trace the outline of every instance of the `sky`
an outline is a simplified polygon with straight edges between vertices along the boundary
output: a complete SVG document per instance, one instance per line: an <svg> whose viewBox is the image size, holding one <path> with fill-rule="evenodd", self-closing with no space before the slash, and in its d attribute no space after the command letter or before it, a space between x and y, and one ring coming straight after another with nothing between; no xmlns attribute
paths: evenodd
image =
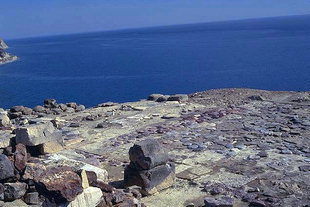
<svg viewBox="0 0 310 207"><path fill-rule="evenodd" d="M79 33L95 31L115 30L120 29L179 24L197 23L227 20L280 16L310 14L310 0L1 0L0 25L0 38L9 39L52 35L74 33Z"/></svg>

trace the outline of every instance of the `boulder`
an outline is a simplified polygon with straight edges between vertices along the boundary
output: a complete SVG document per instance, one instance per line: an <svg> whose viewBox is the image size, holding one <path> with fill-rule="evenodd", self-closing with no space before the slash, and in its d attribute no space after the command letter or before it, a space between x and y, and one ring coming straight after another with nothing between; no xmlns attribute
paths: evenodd
<svg viewBox="0 0 310 207"><path fill-rule="evenodd" d="M27 153L26 146L22 144L18 144L15 146L14 159L14 164L17 170L21 172L24 170L28 159L27 157Z"/></svg>
<svg viewBox="0 0 310 207"><path fill-rule="evenodd" d="M33 108L33 111L40 113L47 111L46 110L46 108L42 106L37 106Z"/></svg>
<svg viewBox="0 0 310 207"><path fill-rule="evenodd" d="M24 199L25 203L32 205L35 205L40 203L39 198L39 193L37 192L31 192L26 194Z"/></svg>
<svg viewBox="0 0 310 207"><path fill-rule="evenodd" d="M0 180L4 180L15 176L14 173L14 168L13 163L9 160L7 156L3 154L0 154Z"/></svg>
<svg viewBox="0 0 310 207"><path fill-rule="evenodd" d="M55 128L51 122L46 122L48 123L42 123L34 125L29 125L31 126L17 128L15 131L16 135L16 143L21 143L27 146L34 146L48 142L62 139L61 134L61 132Z"/></svg>
<svg viewBox="0 0 310 207"><path fill-rule="evenodd" d="M158 97L158 99L156 99L156 102L164 102L168 100L169 96L167 95L163 95L165 96Z"/></svg>
<svg viewBox="0 0 310 207"><path fill-rule="evenodd" d="M38 146L40 147L39 148L40 154L44 155L45 154L49 154L58 152L62 150L63 150L63 144L62 140L53 140L55 141L50 141L42 144Z"/></svg>
<svg viewBox="0 0 310 207"><path fill-rule="evenodd" d="M77 103L73 102L69 102L71 103L66 103L67 107L69 107L75 109L77 108Z"/></svg>
<svg viewBox="0 0 310 207"><path fill-rule="evenodd" d="M0 131L0 148L5 148L9 146L10 146L10 142L12 137L12 136L13 135L8 132L4 131Z"/></svg>
<svg viewBox="0 0 310 207"><path fill-rule="evenodd" d="M188 99L188 95L184 94L175 94L177 95L172 95L166 100L169 101L180 101L178 102L183 101L187 101Z"/></svg>
<svg viewBox="0 0 310 207"><path fill-rule="evenodd" d="M103 194L100 188L93 187L89 187L85 189L84 189L83 193L82 193L76 197L73 201L69 203L67 207L85 207L89 206L89 207L93 206L93 207L97 206L100 202Z"/></svg>
<svg viewBox="0 0 310 207"><path fill-rule="evenodd" d="M77 111L75 112L84 111L86 107L83 105L77 105L75 109Z"/></svg>
<svg viewBox="0 0 310 207"><path fill-rule="evenodd" d="M23 179L28 180L33 180L37 182L38 182L42 174L46 171L46 167L43 165L38 163L34 163L28 162L26 165L25 170L23 175Z"/></svg>
<svg viewBox="0 0 310 207"><path fill-rule="evenodd" d="M21 198L25 195L27 187L27 184L25 183L21 183L17 182L19 183L5 183L4 186L4 201L12 201Z"/></svg>
<svg viewBox="0 0 310 207"><path fill-rule="evenodd" d="M39 177L38 184L43 187L43 191L41 193L47 192L48 195L58 199L56 201L60 203L68 201L73 201L79 194L83 192L82 182L80 177L69 167L53 167L49 168Z"/></svg>
<svg viewBox="0 0 310 207"><path fill-rule="evenodd" d="M44 107L49 108L56 108L57 106L56 100L54 99L45 99L44 102Z"/></svg>
<svg viewBox="0 0 310 207"><path fill-rule="evenodd" d="M148 170L144 170L140 171L129 166L125 169L124 176L124 183L125 187L135 186L133 185L139 186L142 188L141 193L144 195L151 195L156 193L164 189L171 187L175 182L175 167L173 163L166 163L168 164L158 166L152 169Z"/></svg>
<svg viewBox="0 0 310 207"><path fill-rule="evenodd" d="M143 170L147 170L160 165L165 164L167 163L169 158L167 153L162 146L160 146L159 142L154 139L148 139L135 144L134 145L134 146L130 148L129 152L129 156L131 163L130 162L131 168L133 168Z"/></svg>
<svg viewBox="0 0 310 207"><path fill-rule="evenodd" d="M9 116L8 117L7 112L1 112L0 115L0 127L10 127L12 123L11 122Z"/></svg>
<svg viewBox="0 0 310 207"><path fill-rule="evenodd" d="M153 94L149 95L149 96L147 100L154 101L156 101L160 98L164 96L165 95L159 94Z"/></svg>

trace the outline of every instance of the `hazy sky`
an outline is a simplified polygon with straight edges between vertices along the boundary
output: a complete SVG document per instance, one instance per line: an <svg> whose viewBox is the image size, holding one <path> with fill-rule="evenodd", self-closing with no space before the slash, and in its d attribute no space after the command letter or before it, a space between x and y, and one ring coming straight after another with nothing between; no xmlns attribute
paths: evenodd
<svg viewBox="0 0 310 207"><path fill-rule="evenodd" d="M2 0L0 4L1 5L0 20L0 37L8 39L24 37L83 32L109 30L137 27L177 24L215 21L237 19L276 16L280 16L306 14L310 14L310 0Z"/></svg>

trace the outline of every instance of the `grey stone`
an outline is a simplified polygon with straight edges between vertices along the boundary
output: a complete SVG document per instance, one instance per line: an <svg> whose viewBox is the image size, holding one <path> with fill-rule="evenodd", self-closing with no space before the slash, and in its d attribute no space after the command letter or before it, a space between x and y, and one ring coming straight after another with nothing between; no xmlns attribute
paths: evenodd
<svg viewBox="0 0 310 207"><path fill-rule="evenodd" d="M77 112L85 110L86 107L83 105L77 105L77 107L75 109Z"/></svg>
<svg viewBox="0 0 310 207"><path fill-rule="evenodd" d="M11 122L9 117L6 112L1 112L0 115L0 127L9 127L11 126Z"/></svg>
<svg viewBox="0 0 310 207"><path fill-rule="evenodd" d="M173 163L169 163L167 164L158 166L149 170L144 170L140 171L136 169L134 169L129 166L125 169L124 176L124 183L125 187L134 186L139 186L142 188L141 193L144 195L150 195L158 192L164 189L171 187L175 182L175 167Z"/></svg>
<svg viewBox="0 0 310 207"><path fill-rule="evenodd" d="M159 94L151 94L150 96L149 94L148 100L152 101L156 101L160 98L164 96L165 95Z"/></svg>
<svg viewBox="0 0 310 207"><path fill-rule="evenodd" d="M21 127L16 129L16 143L21 143L27 146L34 146L48 142L62 139L61 134L61 132L55 128L51 122L46 122L48 123L42 123L25 127Z"/></svg>
<svg viewBox="0 0 310 207"><path fill-rule="evenodd" d="M7 201L12 201L20 198L24 196L26 192L27 184L25 183L5 183L4 186L4 200Z"/></svg>
<svg viewBox="0 0 310 207"><path fill-rule="evenodd" d="M40 203L39 198L39 193L37 192L29 192L31 193L27 193L25 196L25 197L24 201L28 204L38 204Z"/></svg>
<svg viewBox="0 0 310 207"><path fill-rule="evenodd" d="M41 113L39 112L45 112L46 110L46 108L42 106L37 106L33 108L33 111Z"/></svg>
<svg viewBox="0 0 310 207"><path fill-rule="evenodd" d="M0 154L0 180L4 180L15 176L14 173L14 168L13 163L9 160L7 156L3 154Z"/></svg>
<svg viewBox="0 0 310 207"><path fill-rule="evenodd" d="M166 100L169 101L187 101L188 99L188 95L184 94L175 94L177 95L172 95Z"/></svg>
<svg viewBox="0 0 310 207"><path fill-rule="evenodd" d="M224 197L217 198L209 197L208 197L204 199L205 205L205 207L233 207L234 202L233 198L224 196Z"/></svg>

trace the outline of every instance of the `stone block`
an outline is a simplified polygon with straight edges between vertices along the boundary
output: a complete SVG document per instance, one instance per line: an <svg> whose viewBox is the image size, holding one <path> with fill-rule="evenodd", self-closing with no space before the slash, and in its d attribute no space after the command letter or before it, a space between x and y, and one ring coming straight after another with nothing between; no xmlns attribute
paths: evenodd
<svg viewBox="0 0 310 207"><path fill-rule="evenodd" d="M156 193L164 189L171 187L175 182L175 167L173 163L166 163L168 164L158 166L149 170L144 170L140 171L129 166L125 169L124 182L125 187L135 186L133 185L139 186L142 188L141 193L144 195L151 195Z"/></svg>
<svg viewBox="0 0 310 207"><path fill-rule="evenodd" d="M167 163L169 158L167 153L161 145L154 139L148 139L137 143L132 147L131 147L129 151L129 155L131 168L133 168L141 170L147 170L153 168L157 166L162 165Z"/></svg>
<svg viewBox="0 0 310 207"><path fill-rule="evenodd" d="M9 160L7 156L3 154L0 154L0 180L4 180L15 176L14 173L14 168L13 163Z"/></svg>
<svg viewBox="0 0 310 207"><path fill-rule="evenodd" d="M16 143L21 143L27 146L34 146L52 141L58 140L62 140L61 132L55 128L51 122L46 122L48 123L42 123L25 127L21 127L16 129Z"/></svg>

